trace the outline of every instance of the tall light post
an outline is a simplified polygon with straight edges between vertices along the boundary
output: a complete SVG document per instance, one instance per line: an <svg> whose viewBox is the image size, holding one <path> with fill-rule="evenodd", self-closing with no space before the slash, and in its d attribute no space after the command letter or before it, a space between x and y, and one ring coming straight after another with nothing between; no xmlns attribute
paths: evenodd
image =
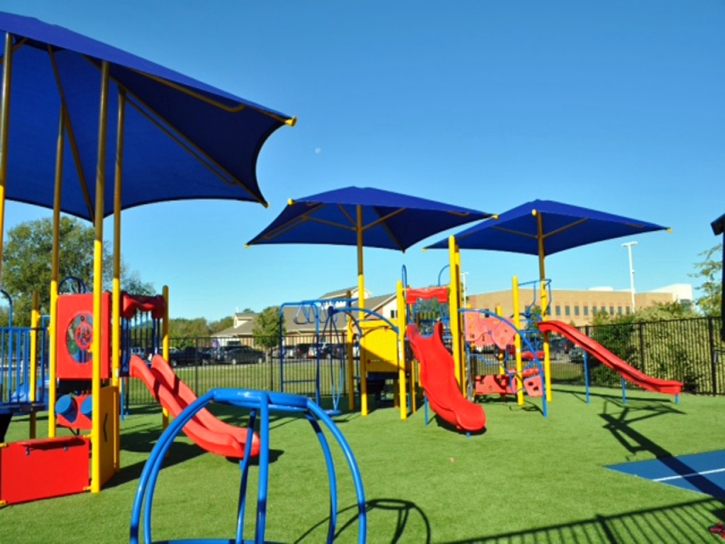
<svg viewBox="0 0 725 544"><path fill-rule="evenodd" d="M632 251L632 246L637 245L637 241L630 241L632 242L623 243L621 247L627 247L628 251L629 262L630 280L631 304L633 314L636 310L635 295L634 276L634 273Z"/></svg>

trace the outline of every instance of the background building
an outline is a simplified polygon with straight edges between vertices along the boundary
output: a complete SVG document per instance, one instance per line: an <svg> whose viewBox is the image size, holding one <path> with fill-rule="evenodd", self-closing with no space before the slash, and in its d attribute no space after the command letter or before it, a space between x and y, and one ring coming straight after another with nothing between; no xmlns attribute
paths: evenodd
<svg viewBox="0 0 725 544"><path fill-rule="evenodd" d="M594 314L604 312L611 316L632 314L632 300L630 290L616 291L610 287L597 287L586 290L572 290L556 289L551 291L551 318L578 326L591 324ZM691 306L693 299L692 285L687 284L676 284L647 292L635 293L635 309L642 309L658 303L677 302ZM499 305L503 316L513 316L513 297L512 290L507 290L468 296L468 307L495 311ZM520 289L519 312L524 312L529 306L540 306L539 294L535 292L533 286Z"/></svg>

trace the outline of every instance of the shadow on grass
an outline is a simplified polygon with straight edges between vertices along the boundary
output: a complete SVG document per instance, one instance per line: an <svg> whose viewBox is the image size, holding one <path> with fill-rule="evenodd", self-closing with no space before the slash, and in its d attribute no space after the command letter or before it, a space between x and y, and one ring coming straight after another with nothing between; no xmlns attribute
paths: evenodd
<svg viewBox="0 0 725 544"><path fill-rule="evenodd" d="M416 527L415 532L416 542L428 544L431 542L431 526L428 518L421 508L412 502L398 499L386 498L366 500L364 508L367 518L367 526L371 526L371 515L378 513L387 516L392 513L396 518L395 526L389 541L386 537L384 542L394 544L398 543L405 535L406 530L415 517L421 519L425 527L425 537L419 535L420 530ZM351 535L357 534L359 519L358 506L354 505L338 511L338 516L353 512L356 512L352 517L336 530L334 538L339 538L343 533L347 536L346 540L352 541ZM328 525L330 518L328 517L321 520L295 540L295 544L302 542L320 528ZM375 542L383 542L380 535L376 533Z"/></svg>
<svg viewBox="0 0 725 544"><path fill-rule="evenodd" d="M670 414L685 414L670 404L658 404L643 400L639 406L633 407L629 400L627 405L623 404L620 398L616 400L607 400L600 416L606 423L604 428L609 431L618 442L632 454L643 452L650 453L662 463L676 474L687 477L687 481L699 491L718 499L725 499L725 490L708 478L700 474L686 463L674 456L666 449L633 428L632 424L654 417ZM608 413L607 408L613 404L619 411L618 413Z"/></svg>
<svg viewBox="0 0 725 544"><path fill-rule="evenodd" d="M617 543L629 542L647 544L699 542L709 542L712 538L708 530L713 524L713 518L724 519L720 501L712 499L703 499L660 508L644 509L610 516L598 515L590 519L567 524L547 526L524 531L503 533L462 540L448 541L444 544L479 544L491 543L502 544L526 542L535 544L578 543Z"/></svg>

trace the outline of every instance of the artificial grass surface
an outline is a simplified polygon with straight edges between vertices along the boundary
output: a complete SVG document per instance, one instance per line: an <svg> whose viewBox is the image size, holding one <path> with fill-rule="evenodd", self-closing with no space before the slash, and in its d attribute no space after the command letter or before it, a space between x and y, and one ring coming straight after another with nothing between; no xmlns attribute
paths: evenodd
<svg viewBox="0 0 725 544"><path fill-rule="evenodd" d="M522 408L493 399L484 403L488 421L486 433L468 438L446 428L435 419L426 427L422 410L400 422L397 409L381 408L364 418L353 412L337 419L357 458L363 478L368 510L368 543L452 543L475 542L517 543L596 542L712 542L720 539L708 533L708 527L725 518L723 502L704 495L604 469L604 465L725 448L723 398L683 396L678 406L670 397L629 390L626 406L616 390L596 389L588 406L581 388L556 386L547 420L539 415L540 398ZM160 417L154 408L139 409L122 423L122 470L99 495L83 494L0 509L0 542L127 542L130 513L138 476L160 430ZM201 537L233 537L239 480L237 465L200 450L184 438L177 440L161 474L154 503L153 537L157 539ZM283 542L324 542L327 517L327 481L323 459L315 435L305 421L286 417L273 420L267 539ZM339 542L357 542L353 487L342 456L336 451L340 495ZM12 425L7 440L24 439L27 428L20 420ZM242 421L239 413L217 406L228 420ZM255 507L256 483L251 480L251 507Z"/></svg>

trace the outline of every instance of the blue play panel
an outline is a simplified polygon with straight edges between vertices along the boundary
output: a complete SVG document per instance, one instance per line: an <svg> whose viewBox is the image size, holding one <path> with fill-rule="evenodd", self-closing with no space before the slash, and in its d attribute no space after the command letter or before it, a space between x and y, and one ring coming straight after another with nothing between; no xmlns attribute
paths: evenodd
<svg viewBox="0 0 725 544"><path fill-rule="evenodd" d="M606 468L658 482L706 494L719 499L725 499L725 450L687 455L676 457L669 457L645 461L625 463L607 466Z"/></svg>

